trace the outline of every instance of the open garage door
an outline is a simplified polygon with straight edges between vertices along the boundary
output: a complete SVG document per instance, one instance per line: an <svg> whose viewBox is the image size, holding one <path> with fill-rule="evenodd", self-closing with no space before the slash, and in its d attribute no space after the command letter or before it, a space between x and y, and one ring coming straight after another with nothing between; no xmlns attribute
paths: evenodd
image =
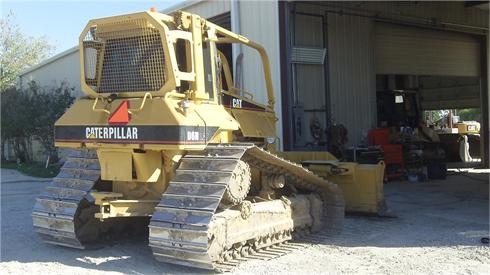
<svg viewBox="0 0 490 275"><path fill-rule="evenodd" d="M431 76L422 76L418 78L418 90L420 94L421 104L421 108L425 110L451 109L474 108L480 108L481 101L480 98L480 79L477 77L453 77Z"/></svg>
<svg viewBox="0 0 490 275"><path fill-rule="evenodd" d="M479 40L473 36L454 32L433 30L378 22L375 28L376 37L375 41L376 69L376 74L419 75L444 76L471 76L476 77L480 76L480 47Z"/></svg>
<svg viewBox="0 0 490 275"><path fill-rule="evenodd" d="M426 110L443 109L480 108L481 48L480 39L474 35L453 32L420 28L381 22L377 22L375 28L375 52L376 74L381 75L394 75L415 76L417 81L408 87L395 87L399 89L414 88L419 92L421 108Z"/></svg>

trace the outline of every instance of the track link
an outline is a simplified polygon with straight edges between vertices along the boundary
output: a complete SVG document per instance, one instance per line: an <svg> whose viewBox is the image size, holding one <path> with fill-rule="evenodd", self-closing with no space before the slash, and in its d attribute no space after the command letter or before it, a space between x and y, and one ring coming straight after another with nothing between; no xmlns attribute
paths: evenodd
<svg viewBox="0 0 490 275"><path fill-rule="evenodd" d="M90 206L85 198L100 177L100 167L96 152L87 150L79 150L71 153L62 167L59 173L36 200L32 213L33 223L34 228L44 242L81 249L85 248L84 244L87 238L91 239L96 238L93 230L96 228L90 228L92 233L87 236L80 235L84 226L92 226L88 223L93 220L93 214L90 210Z"/></svg>
<svg viewBox="0 0 490 275"><path fill-rule="evenodd" d="M332 236L331 234L325 231L315 232L313 233L306 230L299 230L302 232L295 232L294 236L292 241L287 241L271 246L261 249L252 248L245 254L243 254L232 260L227 261L223 263L215 263L215 269L220 272L231 272L236 267L242 263L249 260L259 260L268 261L298 250L306 249L315 244L323 243Z"/></svg>
<svg viewBox="0 0 490 275"><path fill-rule="evenodd" d="M207 254L208 246L208 226L219 205L236 166L248 147L244 146L224 147L210 146L200 155L190 154L183 157L174 177L157 206L150 222L149 244L157 260L177 264L207 269L214 269L213 263Z"/></svg>
<svg viewBox="0 0 490 275"><path fill-rule="evenodd" d="M291 239L292 230L285 230L264 234L246 242L240 241L220 251L218 257L212 247L216 241L210 231L211 222L219 224L220 215L215 215L222 199L237 163L241 160L262 171L287 176L290 183L303 192L318 194L321 198L324 211L316 216L315 225L313 229L326 228L328 232L341 230L344 214L344 203L342 193L337 186L317 176L301 166L278 157L252 144L235 144L231 145L209 145L202 153L187 155L183 157L174 177L158 205L150 222L149 244L156 259L160 261L206 269L214 269L218 271L225 271L246 259L255 258L277 257L286 253L297 246L291 245L287 246L283 243Z"/></svg>

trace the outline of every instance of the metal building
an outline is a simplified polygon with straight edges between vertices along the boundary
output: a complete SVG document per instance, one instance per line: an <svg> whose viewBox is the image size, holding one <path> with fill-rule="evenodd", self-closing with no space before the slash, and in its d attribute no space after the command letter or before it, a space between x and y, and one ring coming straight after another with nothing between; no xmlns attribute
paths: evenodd
<svg viewBox="0 0 490 275"><path fill-rule="evenodd" d="M194 1L186 2L165 12L181 9L196 13L226 26L230 26L232 30L264 45L270 57L274 85L277 102L276 111L280 116L278 132L283 148L290 150L305 150L322 148L326 142L326 129L333 124L344 124L349 131L349 145L359 144L368 130L379 125L377 110L377 92L388 89L415 90L421 99L421 109L480 108L482 113L484 152L488 163L489 103L488 90L488 27L489 17L488 2L434 2L412 1L397 2L269 1ZM243 63L235 73L235 77L242 80L245 91L253 92L256 99L264 100L264 85L260 69L260 61L254 53L245 49L234 48L232 53L235 71L238 55L243 54Z"/></svg>
<svg viewBox="0 0 490 275"><path fill-rule="evenodd" d="M482 131L486 161L488 166L489 103L488 90L489 10L486 1L435 2L413 1L394 2L268 1L187 1L163 11L167 13L177 10L184 10L198 14L262 44L269 54L276 99L276 111L279 116L277 126L281 147L290 150L305 150L322 148L327 141L326 131L332 124L344 124L348 130L349 145L359 144L369 129L378 126L376 91L385 90L416 90L422 99L421 103L422 109L463 108L476 107L482 110ZM255 100L265 101L265 87L259 58L253 51L234 45L226 54L232 58L234 76L244 90L253 93ZM27 71L21 77L26 80L59 81L65 80L79 87L77 49L72 49Z"/></svg>
<svg viewBox="0 0 490 275"><path fill-rule="evenodd" d="M21 88L25 87L30 81L35 81L42 86L53 87L59 87L63 83L67 84L69 87L73 88L73 96L77 97L82 95L80 85L80 69L79 50L77 45L40 63L28 69L21 73L18 84Z"/></svg>

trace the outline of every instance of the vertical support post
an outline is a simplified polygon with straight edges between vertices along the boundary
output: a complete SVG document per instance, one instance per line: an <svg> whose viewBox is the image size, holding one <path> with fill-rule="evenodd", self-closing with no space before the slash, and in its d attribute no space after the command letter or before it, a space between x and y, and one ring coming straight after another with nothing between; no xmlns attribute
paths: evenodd
<svg viewBox="0 0 490 275"><path fill-rule="evenodd" d="M291 98L292 91L291 86L291 80L289 76L291 75L288 58L289 49L288 45L289 37L289 7L290 3L285 1L278 1L279 15L279 28L280 50L280 75L282 86L282 90L286 92L281 92L282 114L282 124L283 130L282 143L285 151L291 150L292 146L292 124L293 118L291 108L293 105Z"/></svg>
<svg viewBox="0 0 490 275"><path fill-rule="evenodd" d="M203 56L202 45L202 33L201 18L196 15L191 15L191 26L193 42L194 63L195 73L195 81L193 85L194 95L192 96L196 99L207 99L209 98L205 91L204 72Z"/></svg>
<svg viewBox="0 0 490 275"><path fill-rule="evenodd" d="M488 71L489 59L488 52L490 48L489 45L489 38L488 34L482 37L480 45L481 53L481 78L480 85L481 119L482 125L481 123L480 153L483 167L488 168L490 167L489 158L490 151L489 146L490 129L489 128L490 119L489 108L490 103L489 92Z"/></svg>
<svg viewBox="0 0 490 275"><path fill-rule="evenodd" d="M237 74L242 73L242 71L238 72L237 65L237 61L238 57L242 52L242 47L240 43L233 43L232 46L232 61L231 59L233 69L234 83L237 84L237 81L240 80L240 84L242 87L236 87L241 90L243 89L243 76ZM239 34L241 33L240 22L240 10L239 5L240 5L238 0L230 0L231 10L231 31Z"/></svg>

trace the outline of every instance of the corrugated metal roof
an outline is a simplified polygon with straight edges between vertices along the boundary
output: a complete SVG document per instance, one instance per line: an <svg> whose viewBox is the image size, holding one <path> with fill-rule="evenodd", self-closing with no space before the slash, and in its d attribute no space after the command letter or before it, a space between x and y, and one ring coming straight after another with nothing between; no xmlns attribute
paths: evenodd
<svg viewBox="0 0 490 275"><path fill-rule="evenodd" d="M162 10L160 10L160 12L165 14L173 12L179 10L185 10L185 9L201 2L203 1L201 0L186 0L171 6Z"/></svg>
<svg viewBox="0 0 490 275"><path fill-rule="evenodd" d="M19 76L20 77L38 69L51 63L55 62L60 59L66 56L76 52L79 50L78 45L49 58L23 71Z"/></svg>
<svg viewBox="0 0 490 275"><path fill-rule="evenodd" d="M231 6L229 1L201 1L191 0L189 1L185 1L160 11L165 14L171 13L179 10L183 10L192 13L197 14L205 18L213 17L230 11Z"/></svg>

